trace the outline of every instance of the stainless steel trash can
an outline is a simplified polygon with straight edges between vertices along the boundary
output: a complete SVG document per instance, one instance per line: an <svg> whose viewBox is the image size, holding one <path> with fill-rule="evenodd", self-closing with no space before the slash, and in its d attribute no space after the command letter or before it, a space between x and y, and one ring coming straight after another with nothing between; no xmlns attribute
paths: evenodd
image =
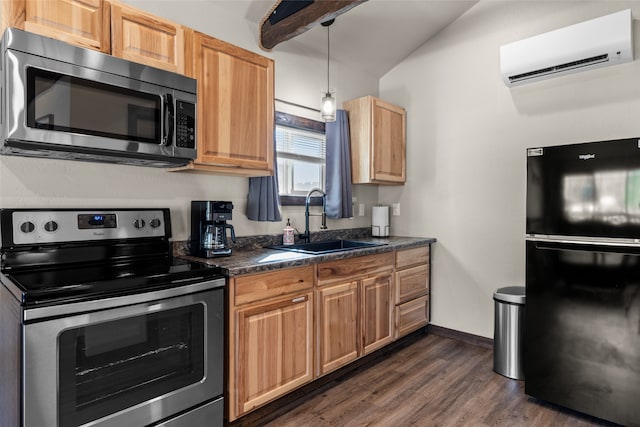
<svg viewBox="0 0 640 427"><path fill-rule="evenodd" d="M523 356L525 313L525 287L513 286L498 289L493 295L495 312L494 331L494 371L506 377L518 380L524 379Z"/></svg>

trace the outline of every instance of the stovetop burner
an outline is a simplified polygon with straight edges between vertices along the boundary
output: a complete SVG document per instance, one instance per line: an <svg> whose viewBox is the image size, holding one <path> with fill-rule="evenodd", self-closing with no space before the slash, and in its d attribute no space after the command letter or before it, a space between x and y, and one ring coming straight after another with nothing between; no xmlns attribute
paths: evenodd
<svg viewBox="0 0 640 427"><path fill-rule="evenodd" d="M24 307L46 306L139 293L175 287L210 280L224 276L224 271L220 267L198 263L172 257L170 240L171 234L169 209L106 209L92 210L78 209L48 210L2 209L0 215L2 273L5 280L12 283Z"/></svg>
<svg viewBox="0 0 640 427"><path fill-rule="evenodd" d="M49 268L36 270L9 272L5 274L22 292L22 303L26 306L43 306L80 301L88 298L93 299L124 295L168 288L223 277L222 268L180 259L160 259L158 260L148 260L143 263L106 264L81 266L66 268Z"/></svg>

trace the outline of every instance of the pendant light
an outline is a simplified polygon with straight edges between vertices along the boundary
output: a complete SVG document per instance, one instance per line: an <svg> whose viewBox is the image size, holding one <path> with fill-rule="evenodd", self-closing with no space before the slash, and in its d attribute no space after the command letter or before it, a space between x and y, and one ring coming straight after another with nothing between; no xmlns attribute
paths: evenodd
<svg viewBox="0 0 640 427"><path fill-rule="evenodd" d="M321 23L322 26L327 27L327 90L322 95L321 112L322 118L327 122L336 121L336 104L335 91L330 90L329 81L329 73L330 55L329 32L329 26L334 23L335 19L332 19Z"/></svg>

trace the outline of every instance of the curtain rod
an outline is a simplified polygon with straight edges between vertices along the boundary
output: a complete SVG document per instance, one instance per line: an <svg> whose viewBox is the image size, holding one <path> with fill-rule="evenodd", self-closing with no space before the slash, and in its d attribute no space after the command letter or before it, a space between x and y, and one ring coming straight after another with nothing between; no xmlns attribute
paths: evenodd
<svg viewBox="0 0 640 427"><path fill-rule="evenodd" d="M281 99L275 98L275 101L283 103L289 105L305 109L319 113L322 111L320 110L309 107L299 104L288 101L283 100Z"/></svg>

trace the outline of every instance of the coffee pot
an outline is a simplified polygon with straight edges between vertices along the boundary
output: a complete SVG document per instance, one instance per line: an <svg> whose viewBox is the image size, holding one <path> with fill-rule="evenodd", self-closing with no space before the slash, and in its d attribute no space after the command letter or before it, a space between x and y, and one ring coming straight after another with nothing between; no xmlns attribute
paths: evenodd
<svg viewBox="0 0 640 427"><path fill-rule="evenodd" d="M227 235L227 231L230 230L231 242L236 243L234 227L226 222L232 219L232 215L233 203L225 201L192 201L191 206L191 254L198 257L209 258L225 256L231 255L232 251Z"/></svg>

